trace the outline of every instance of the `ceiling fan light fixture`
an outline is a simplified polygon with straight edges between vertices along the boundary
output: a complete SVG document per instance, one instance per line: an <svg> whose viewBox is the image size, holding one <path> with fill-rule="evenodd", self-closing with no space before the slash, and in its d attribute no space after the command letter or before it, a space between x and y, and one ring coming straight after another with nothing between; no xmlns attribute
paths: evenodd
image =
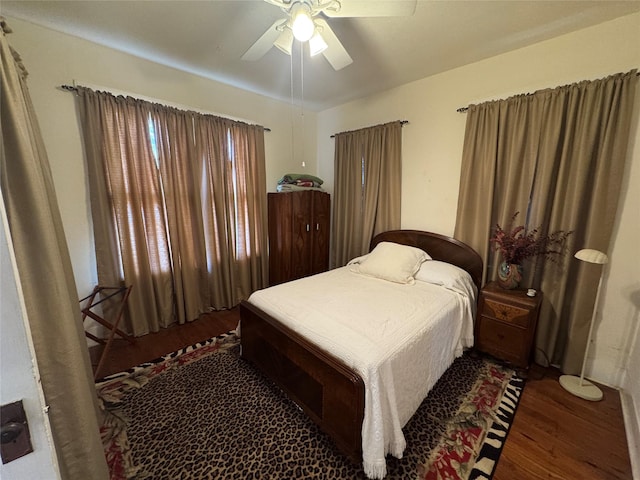
<svg viewBox="0 0 640 480"><path fill-rule="evenodd" d="M292 8L291 19L292 17L291 27L294 37L301 42L305 42L311 39L315 30L315 26L308 6L304 3L298 3Z"/></svg>
<svg viewBox="0 0 640 480"><path fill-rule="evenodd" d="M283 52L288 55L292 55L292 49L294 37L293 33L290 28L285 28L280 35L275 41L273 45Z"/></svg>
<svg viewBox="0 0 640 480"><path fill-rule="evenodd" d="M310 56L314 56L319 54L323 52L329 47L318 31L317 30L311 38L310 37L309 44Z"/></svg>

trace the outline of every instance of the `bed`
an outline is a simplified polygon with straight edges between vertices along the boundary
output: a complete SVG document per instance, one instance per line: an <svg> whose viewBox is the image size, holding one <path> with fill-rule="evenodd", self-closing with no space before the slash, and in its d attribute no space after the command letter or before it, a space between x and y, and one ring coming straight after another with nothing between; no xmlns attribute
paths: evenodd
<svg viewBox="0 0 640 480"><path fill-rule="evenodd" d="M241 355L282 388L294 402L332 438L339 449L357 463L362 461L366 475L371 478L384 478L386 471L385 455L389 453L401 459L405 444L401 429L413 414L436 381L462 351L473 344L473 321L482 272L482 260L475 251L458 240L438 234L411 230L397 230L382 233L373 239L370 254L353 260L347 266L256 292L240 305L240 323ZM417 269L405 281L389 280L367 270L383 248L397 249L417 260ZM455 270L455 282L443 285L439 278L443 270ZM421 260L424 251L431 258Z"/></svg>

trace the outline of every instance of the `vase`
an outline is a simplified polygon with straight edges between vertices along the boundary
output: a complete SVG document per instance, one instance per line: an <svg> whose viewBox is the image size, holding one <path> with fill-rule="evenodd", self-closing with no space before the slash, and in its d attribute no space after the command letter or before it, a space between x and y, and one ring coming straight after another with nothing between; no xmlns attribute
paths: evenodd
<svg viewBox="0 0 640 480"><path fill-rule="evenodd" d="M522 278L523 269L522 265L503 262L499 265L498 274L498 283L502 288L507 289L514 289L518 287Z"/></svg>

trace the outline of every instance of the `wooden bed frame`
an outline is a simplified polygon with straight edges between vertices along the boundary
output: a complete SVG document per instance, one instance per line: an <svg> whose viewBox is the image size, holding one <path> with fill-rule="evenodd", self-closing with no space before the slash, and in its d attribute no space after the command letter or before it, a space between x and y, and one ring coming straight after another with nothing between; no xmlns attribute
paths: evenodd
<svg viewBox="0 0 640 480"><path fill-rule="evenodd" d="M324 431L331 436L340 450L357 463L362 461L361 429L364 416L365 387L360 375L338 360L258 308L245 301L240 304L241 330L241 357L249 361L284 390L291 399ZM371 250L380 242L387 241L423 248L433 259L455 264L469 272L479 291L481 282L483 265L481 257L467 245L450 237L432 233L412 230L394 230L377 235L371 242Z"/></svg>

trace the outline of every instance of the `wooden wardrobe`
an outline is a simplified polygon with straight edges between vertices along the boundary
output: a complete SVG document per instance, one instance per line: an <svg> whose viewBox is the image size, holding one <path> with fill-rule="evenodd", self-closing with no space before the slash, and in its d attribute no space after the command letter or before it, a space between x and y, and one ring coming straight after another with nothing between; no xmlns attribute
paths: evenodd
<svg viewBox="0 0 640 480"><path fill-rule="evenodd" d="M274 193L268 193L269 253L269 284L274 285L325 271L329 269L330 211L330 195L325 192L314 190Z"/></svg>

